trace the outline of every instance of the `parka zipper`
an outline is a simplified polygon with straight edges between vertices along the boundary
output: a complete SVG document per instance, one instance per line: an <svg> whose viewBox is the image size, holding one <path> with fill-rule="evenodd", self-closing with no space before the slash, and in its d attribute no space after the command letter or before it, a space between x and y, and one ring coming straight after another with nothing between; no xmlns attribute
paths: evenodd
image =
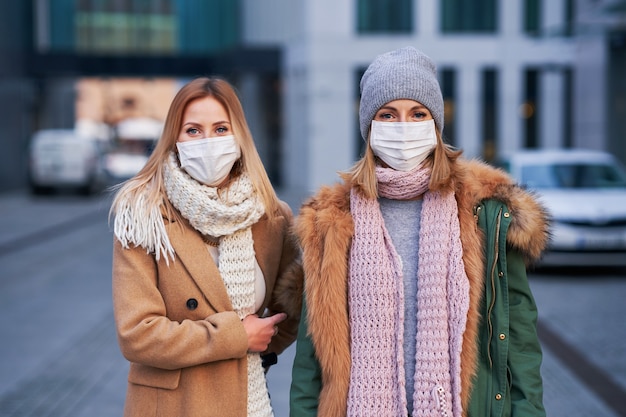
<svg viewBox="0 0 626 417"><path fill-rule="evenodd" d="M487 314L488 326L489 331L487 347L488 351L487 351L490 367L494 366L491 356L491 342L493 335L493 326L491 314L495 305L495 281L494 283L495 275L495 271L499 256L499 237L501 222L502 208L500 208L498 212L496 224L495 243L495 250L493 262L490 269L491 294L491 298L490 303Z"/></svg>

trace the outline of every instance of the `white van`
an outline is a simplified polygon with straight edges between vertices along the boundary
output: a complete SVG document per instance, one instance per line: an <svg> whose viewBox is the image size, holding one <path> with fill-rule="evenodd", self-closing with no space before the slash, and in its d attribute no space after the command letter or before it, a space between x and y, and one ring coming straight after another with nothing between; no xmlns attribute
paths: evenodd
<svg viewBox="0 0 626 417"><path fill-rule="evenodd" d="M96 139L80 136L72 129L50 129L36 132L33 136L30 146L29 180L31 191L35 194L45 193L54 189L71 188L86 194L96 191L100 185L102 178L100 143Z"/></svg>
<svg viewBox="0 0 626 417"><path fill-rule="evenodd" d="M106 154L104 161L104 170L107 175L107 180L114 184L129 179L139 172L144 166L148 160L156 143L160 136L163 128L163 122L150 118L131 118L120 121L114 129L114 137L112 147Z"/></svg>

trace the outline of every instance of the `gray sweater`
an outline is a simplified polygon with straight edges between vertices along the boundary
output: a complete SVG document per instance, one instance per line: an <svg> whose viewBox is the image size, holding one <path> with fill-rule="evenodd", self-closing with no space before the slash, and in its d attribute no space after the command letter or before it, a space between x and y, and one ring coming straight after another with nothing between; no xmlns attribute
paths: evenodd
<svg viewBox="0 0 626 417"><path fill-rule="evenodd" d="M386 228L392 240L393 245L402 262L402 270L404 293L404 361L408 412L413 413L413 402L417 324L417 281L420 216L422 208L422 200L395 200L380 198L379 203Z"/></svg>

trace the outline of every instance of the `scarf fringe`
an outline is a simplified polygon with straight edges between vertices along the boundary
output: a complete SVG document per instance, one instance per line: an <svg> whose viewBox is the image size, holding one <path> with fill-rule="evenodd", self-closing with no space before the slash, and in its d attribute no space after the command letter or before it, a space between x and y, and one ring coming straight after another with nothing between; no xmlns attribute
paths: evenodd
<svg viewBox="0 0 626 417"><path fill-rule="evenodd" d="M131 245L145 248L148 253L154 253L157 261L163 256L164 259L169 266L169 259L174 259L174 249L169 239L165 226L161 212L162 205L154 206L148 204L144 195L139 195L133 202L127 199L121 202L115 216L114 227L114 234L124 248L129 248Z"/></svg>
<svg viewBox="0 0 626 417"><path fill-rule="evenodd" d="M265 212L264 208L249 179L245 174L232 184L225 199L220 198L217 188L203 185L194 180L178 166L175 156L172 152L164 166L164 183L168 199L199 233L216 237L224 236L250 226L258 221ZM154 253L157 262L163 257L167 265L174 260L175 251L169 239L162 214L163 204L155 205L149 203L146 194L139 194L121 201L115 214L114 234L125 249L131 246L142 247L149 253Z"/></svg>

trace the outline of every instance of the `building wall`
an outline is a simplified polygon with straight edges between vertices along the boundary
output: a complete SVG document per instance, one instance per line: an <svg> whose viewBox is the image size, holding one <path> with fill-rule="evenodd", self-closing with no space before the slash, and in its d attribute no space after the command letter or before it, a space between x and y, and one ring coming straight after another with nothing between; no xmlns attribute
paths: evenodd
<svg viewBox="0 0 626 417"><path fill-rule="evenodd" d="M410 17L414 28L409 34L360 34L357 30L357 0L237 0L239 47L279 47L282 51L282 68L279 74L264 74L249 68L227 76L237 85L262 157L278 184L308 194L322 185L337 181L337 171L347 169L359 158L363 143L358 134L358 85L360 74L377 55L402 46L413 45L427 53L454 81L454 87L446 102L447 125L444 135L470 157L490 158L500 153L527 147L580 147L612 150L626 163L626 146L620 135L624 131L621 75L626 71L623 47L612 42L610 34L624 25L623 0L539 0L543 17L536 37L524 33L523 14L524 0L497 1L498 29L492 34L443 34L440 29L442 0L413 0ZM40 0L36 2L8 2L0 15L0 26L6 33L0 40L0 138L7 153L1 155L0 191L25 184L25 176L11 173L25 172L27 140L36 128L68 125L75 116L74 108L68 104L77 93L72 83L53 74L40 79L28 78L27 57L32 45L42 45L46 32L36 31L44 20L33 12L33 5L72 5L66 1ZM565 9L573 1L576 9L576 36L566 37ZM489 111L484 111L486 75L492 75L495 86ZM490 117L493 125L488 138L484 123ZM530 81L536 84L529 100ZM232 30L234 26L228 22L226 29ZM265 100L269 92L273 100Z"/></svg>
<svg viewBox="0 0 626 417"><path fill-rule="evenodd" d="M439 67L453 70L456 78L454 105L454 142L469 157L493 156L493 152L510 152L526 146L524 107L526 68L537 68L539 75L539 94L532 108L539 111L537 134L540 147L564 147L567 141L564 117L565 70L577 65L577 46L572 38L561 36L528 37L522 30L522 0L499 2L498 30L493 34L443 34L440 29L440 2L436 0L413 1L413 32L408 34L360 35L356 29L357 1L317 0L306 2L298 36L285 40L284 81L285 109L286 178L292 187L309 190L337 181L337 171L349 168L359 157L360 148L356 133L358 112L357 91L359 69L364 69L377 55L402 46L412 45L428 54ZM483 134L483 77L485 69L496 72L497 131L495 144L484 143ZM564 0L543 1L543 29L545 33L556 33L564 24Z"/></svg>
<svg viewBox="0 0 626 417"><path fill-rule="evenodd" d="M623 101L626 96L626 84L623 80L626 73L626 37L624 30L626 19L626 0L578 0L579 14L578 20L579 32L577 36L575 90L575 124L574 133L576 146L594 149L601 149L611 151L626 165L626 142L624 138L626 131L626 106Z"/></svg>
<svg viewBox="0 0 626 417"><path fill-rule="evenodd" d="M37 104L36 100L37 82L24 76L26 53L30 39L29 35L28 18L31 11L30 2L3 2L2 13L0 13L0 143L2 147L0 154L0 191L17 189L25 186L27 179L27 143L33 128L34 118L34 111Z"/></svg>

